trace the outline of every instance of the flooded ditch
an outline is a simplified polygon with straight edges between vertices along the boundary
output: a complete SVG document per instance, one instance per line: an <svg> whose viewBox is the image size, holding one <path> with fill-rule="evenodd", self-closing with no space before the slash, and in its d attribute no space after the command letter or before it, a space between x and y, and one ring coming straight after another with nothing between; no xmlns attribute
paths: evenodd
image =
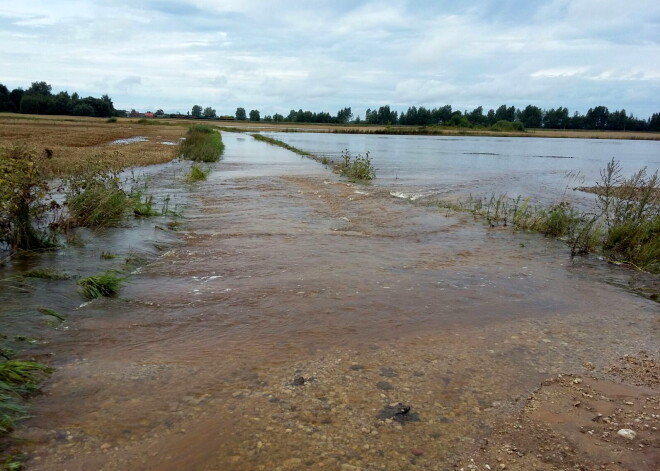
<svg viewBox="0 0 660 471"><path fill-rule="evenodd" d="M206 180L181 192L182 170L173 163L153 175L158 192L182 194L183 228L176 234L147 226L103 233L83 248L38 259L35 263L82 275L98 271L100 250L146 252L148 260L117 297L83 304L69 286L41 279L23 295L3 289L3 311L19 313L28 301L67 312L66 331L51 331L32 351L58 368L32 403L33 417L22 424L17 433L26 439L27 470L140 470L429 469L553 469L557 462L536 451L539 442L562 431L552 427L546 436L523 420L535 433L518 438L517 452L508 453L497 439L525 409L543 381L563 374L581 380L560 394L589 394L577 389L583 377L600 387L616 379L609 369L623 357L645 350L657 356L659 332L658 305L605 282L600 275L609 268L573 264L563 243L539 235L489 227L465 215L433 210L392 196L386 187L350 185L316 163L243 136L224 133L226 155ZM649 406L632 451L627 441L605 441L600 454L590 452L595 445L555 440L566 464L604 469L652 469L660 460L657 452L659 417L656 387L608 394ZM489 439L506 451L488 450Z"/></svg>

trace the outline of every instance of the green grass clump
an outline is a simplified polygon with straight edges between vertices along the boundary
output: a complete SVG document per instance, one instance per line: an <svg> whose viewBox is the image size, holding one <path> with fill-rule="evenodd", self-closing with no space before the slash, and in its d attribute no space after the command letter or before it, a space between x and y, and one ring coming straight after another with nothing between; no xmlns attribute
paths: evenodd
<svg viewBox="0 0 660 471"><path fill-rule="evenodd" d="M524 127L522 123L518 121L512 122L504 120L501 120L490 126L490 130L495 131L510 131L508 132L514 131L521 132L525 131Z"/></svg>
<svg viewBox="0 0 660 471"><path fill-rule="evenodd" d="M117 118L115 117L111 117L106 120L106 123L115 123L117 122Z"/></svg>
<svg viewBox="0 0 660 471"><path fill-rule="evenodd" d="M189 182L193 182L202 181L206 180L210 173L210 169L204 169L198 165L194 164L191 167L190 172L186 176L186 180Z"/></svg>
<svg viewBox="0 0 660 471"><path fill-rule="evenodd" d="M360 153L353 157L347 149L342 152L342 159L343 161L337 168L340 174L347 177L352 181L369 181L375 179L375 171L368 153L367 151L363 157Z"/></svg>
<svg viewBox="0 0 660 471"><path fill-rule="evenodd" d="M110 252L104 251L102 251L100 255L100 258L104 260L109 260L113 259L118 258L118 255L115 254Z"/></svg>
<svg viewBox="0 0 660 471"><path fill-rule="evenodd" d="M179 148L182 158L198 162L217 162L224 151L224 145L220 133L212 127L207 125L193 125L188 129L185 140L182 141Z"/></svg>
<svg viewBox="0 0 660 471"><path fill-rule="evenodd" d="M106 271L106 272L80 279L77 283L84 298L89 299L95 299L101 297L110 297L118 294L125 279L117 275L116 272L110 271Z"/></svg>
<svg viewBox="0 0 660 471"><path fill-rule="evenodd" d="M23 274L24 277L31 278L36 278L54 280L66 280L71 278L70 274L52 269L33 269Z"/></svg>
<svg viewBox="0 0 660 471"><path fill-rule="evenodd" d="M120 169L112 169L109 165L99 163L98 165L90 166L78 174L67 178L65 182L66 192L66 198L65 203L68 209L68 215L67 226L72 227L78 226L98 228L103 227L110 227L120 225L124 220L131 203L128 196L122 187L120 176Z"/></svg>
<svg viewBox="0 0 660 471"><path fill-rule="evenodd" d="M49 368L39 363L29 361L13 360L7 360L0 363L0 436L7 434L13 429L16 421L26 416L25 399L32 393L37 390L39 383L46 374L50 372Z"/></svg>

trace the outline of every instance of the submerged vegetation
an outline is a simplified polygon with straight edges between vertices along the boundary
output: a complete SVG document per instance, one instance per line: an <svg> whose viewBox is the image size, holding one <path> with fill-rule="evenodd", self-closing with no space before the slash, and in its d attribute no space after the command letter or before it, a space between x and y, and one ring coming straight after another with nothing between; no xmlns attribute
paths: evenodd
<svg viewBox="0 0 660 471"><path fill-rule="evenodd" d="M114 271L106 271L106 272L80 279L77 284L80 287L81 293L86 299L94 299L102 297L111 297L118 294L125 279L126 278L121 277Z"/></svg>
<svg viewBox="0 0 660 471"><path fill-rule="evenodd" d="M250 134L255 140L263 142L286 149L295 153L302 156L309 157L313 157L313 155L305 151L290 145L280 140L271 137L265 136L261 134L254 133Z"/></svg>
<svg viewBox="0 0 660 471"><path fill-rule="evenodd" d="M194 182L201 181L205 181L210 173L210 169L203 169L200 165L193 164L190 169L190 170L186 176L186 180L189 182Z"/></svg>
<svg viewBox="0 0 660 471"><path fill-rule="evenodd" d="M217 162L224 151L224 145L219 131L211 126L198 124L190 126L184 140L180 145L180 154L184 159L199 162Z"/></svg>
<svg viewBox="0 0 660 471"><path fill-rule="evenodd" d="M457 203L442 201L439 205L450 209L467 210L485 219L490 226L509 225L520 229L536 231L548 236L560 238L569 244L572 256L600 252L612 261L629 265L641 270L660 274L660 179L657 171L649 175L645 167L626 179L622 174L620 164L613 159L601 173L601 178L594 190L597 196L596 208L589 212L580 211L567 202L561 201L548 208L530 204L529 199L513 198L503 195L486 198L471 198Z"/></svg>

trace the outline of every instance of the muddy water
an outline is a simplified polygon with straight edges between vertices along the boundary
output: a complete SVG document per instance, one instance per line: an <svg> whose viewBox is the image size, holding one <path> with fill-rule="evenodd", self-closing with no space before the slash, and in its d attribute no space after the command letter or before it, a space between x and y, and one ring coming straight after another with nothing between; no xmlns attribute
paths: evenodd
<svg viewBox="0 0 660 471"><path fill-rule="evenodd" d="M181 240L135 276L118 299L95 301L78 310L65 335L54 336L49 345L57 370L33 404L34 417L19 430L28 440L28 470L207 470L346 469L447 469L458 455L473 450L499 419L514 413L543 378L563 372L578 372L590 361L597 376L619 355L658 348L657 305L599 281L595 268L574 267L560 243L537 236L490 228L461 215L447 215L391 197L387 189L347 184L317 164L242 136L224 134L226 156L207 181L191 189ZM411 413L385 420L378 414L391 403L411 405Z"/></svg>

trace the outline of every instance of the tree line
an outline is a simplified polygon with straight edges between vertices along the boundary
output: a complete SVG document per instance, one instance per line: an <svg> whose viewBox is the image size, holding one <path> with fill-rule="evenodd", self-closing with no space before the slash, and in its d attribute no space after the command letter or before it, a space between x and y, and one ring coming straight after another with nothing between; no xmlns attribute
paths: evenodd
<svg viewBox="0 0 660 471"><path fill-rule="evenodd" d="M56 94L52 94L52 86L43 81L32 83L28 89L17 88L10 91L5 85L0 84L0 112L11 112L29 114L65 115L101 117L111 117L120 114L115 109L111 99L107 94L97 98L91 96L87 97L80 97L78 93L69 94L66 90Z"/></svg>
<svg viewBox="0 0 660 471"><path fill-rule="evenodd" d="M335 116L327 112L296 111L292 109L286 117L277 113L263 117L263 121L278 122L343 124L350 122L357 124L396 125L414 125L421 126L438 125L464 127L491 127L501 123L510 123L514 125L511 129L535 128L593 130L650 131L660 131L660 113L655 113L648 119L641 119L627 113L625 109L610 111L604 106L591 107L584 116L577 111L571 116L567 107L544 109L530 104L522 110L513 106L502 105L496 109L490 109L486 113L481 105L471 111L454 110L450 104L438 108L410 107L405 111L394 111L387 105L375 109L367 109L364 119L357 116L354 121L350 106L339 110ZM248 120L248 116L244 108L238 107L235 114L236 120ZM249 121L260 121L260 111L253 110L249 113Z"/></svg>

